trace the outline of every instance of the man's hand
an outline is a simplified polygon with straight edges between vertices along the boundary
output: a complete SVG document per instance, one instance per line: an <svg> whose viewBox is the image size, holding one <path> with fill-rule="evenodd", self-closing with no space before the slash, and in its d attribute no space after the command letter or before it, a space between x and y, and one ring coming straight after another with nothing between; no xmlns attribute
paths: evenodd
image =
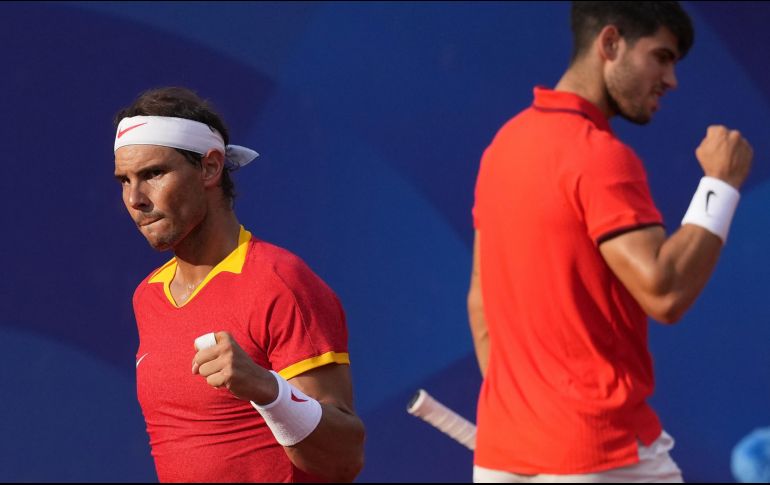
<svg viewBox="0 0 770 485"><path fill-rule="evenodd" d="M254 362L250 357L227 332L217 332L215 336L217 342L215 346L200 350L193 356L192 373L205 377L209 385L216 388L225 387L237 398L263 405L273 402L278 397L278 385L272 374Z"/></svg>
<svg viewBox="0 0 770 485"><path fill-rule="evenodd" d="M721 125L713 125L708 127L706 135L695 153L704 171L705 175L720 179L739 189L748 175L753 157L753 149L745 138L736 130L731 130Z"/></svg>
<svg viewBox="0 0 770 485"><path fill-rule="evenodd" d="M319 402L322 410L321 420L311 434L295 445L283 447L288 457L296 466L306 472L332 482L351 482L363 467L363 445L365 432L363 424L353 411L353 394L349 366L341 364L328 364L310 370L290 379L289 383ZM209 385L216 388L225 387L239 399L250 400L259 405L273 403L278 398L278 383L272 374L255 363L227 332L216 332L216 345L198 351L193 359L192 372L205 377Z"/></svg>

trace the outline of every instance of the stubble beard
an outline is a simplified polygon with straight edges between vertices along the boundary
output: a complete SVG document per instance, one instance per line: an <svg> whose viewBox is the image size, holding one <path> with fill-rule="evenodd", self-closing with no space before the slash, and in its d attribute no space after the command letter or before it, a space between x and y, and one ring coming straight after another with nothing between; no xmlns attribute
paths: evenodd
<svg viewBox="0 0 770 485"><path fill-rule="evenodd" d="M611 110L623 118L637 125L645 125L650 122L652 118L652 114L645 111L641 104L635 104L633 100L643 100L644 96L641 92L642 88L634 71L625 59L620 63L615 71L606 80L605 87L606 97Z"/></svg>
<svg viewBox="0 0 770 485"><path fill-rule="evenodd" d="M157 251L161 252L170 250L180 242L181 238L181 231L177 228L173 227L161 233L153 233L143 234L151 247Z"/></svg>

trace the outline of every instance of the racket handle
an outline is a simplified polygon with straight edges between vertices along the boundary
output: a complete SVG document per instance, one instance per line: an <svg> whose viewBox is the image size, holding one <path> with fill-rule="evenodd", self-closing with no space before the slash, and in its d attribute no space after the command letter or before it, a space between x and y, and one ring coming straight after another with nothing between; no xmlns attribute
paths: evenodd
<svg viewBox="0 0 770 485"><path fill-rule="evenodd" d="M420 388L407 406L407 412L424 420L471 450L475 450L476 432L476 426L463 417L436 400L424 390Z"/></svg>

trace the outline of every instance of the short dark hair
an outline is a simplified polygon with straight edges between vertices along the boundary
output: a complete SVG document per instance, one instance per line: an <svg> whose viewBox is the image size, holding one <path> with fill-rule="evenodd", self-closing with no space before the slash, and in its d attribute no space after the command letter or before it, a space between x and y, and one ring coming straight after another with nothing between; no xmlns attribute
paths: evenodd
<svg viewBox="0 0 770 485"><path fill-rule="evenodd" d="M208 101L201 98L192 90L181 87L162 87L148 90L139 95L137 99L129 106L119 111L116 115L114 121L115 128L124 117L143 116L162 116L183 118L201 122L220 133L226 146L229 142L229 135L226 127L221 117L214 109ZM221 184L223 195L232 202L236 198L235 188L230 175L230 170L226 165L222 172ZM188 150L175 149L180 153L192 164L197 167L201 167L202 155Z"/></svg>
<svg viewBox="0 0 770 485"><path fill-rule="evenodd" d="M615 25L622 36L631 46L640 38L652 35L661 27L667 27L677 39L680 58L684 58L694 42L694 30L690 18L677 1L573 1L571 12L571 27L573 34L573 49L571 63L587 51L594 39L606 25Z"/></svg>

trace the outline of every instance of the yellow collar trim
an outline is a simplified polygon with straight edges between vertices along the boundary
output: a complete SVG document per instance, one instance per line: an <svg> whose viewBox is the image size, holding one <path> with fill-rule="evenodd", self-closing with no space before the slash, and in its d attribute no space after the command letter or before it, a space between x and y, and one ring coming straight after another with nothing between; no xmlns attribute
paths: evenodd
<svg viewBox="0 0 770 485"><path fill-rule="evenodd" d="M149 280L148 283L162 283L165 294L168 300L174 307L181 308L192 300L208 282L221 272L228 272L236 274L240 274L244 266L249 242L253 235L242 226L240 226L238 245L228 256L215 266L193 292L184 304L178 305L171 294L170 285L175 275L177 267L177 259L173 258L162 266Z"/></svg>

